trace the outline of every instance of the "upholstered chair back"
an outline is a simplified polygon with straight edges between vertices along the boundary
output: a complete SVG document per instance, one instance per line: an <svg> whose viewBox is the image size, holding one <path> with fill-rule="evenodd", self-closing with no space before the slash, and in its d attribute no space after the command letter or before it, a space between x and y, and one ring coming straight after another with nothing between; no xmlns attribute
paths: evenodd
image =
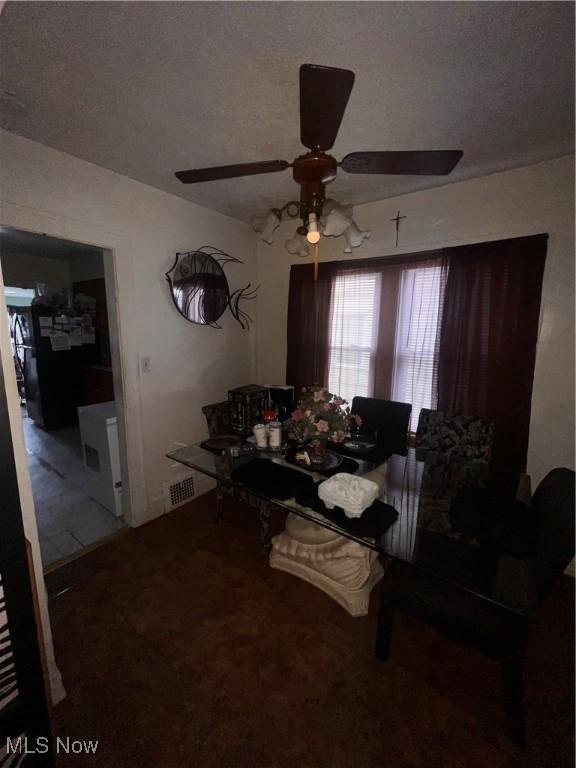
<svg viewBox="0 0 576 768"><path fill-rule="evenodd" d="M490 461L494 432L494 423L479 417L463 415L449 415L442 412L423 408L420 413L416 436L416 458L433 463L482 463L488 465Z"/></svg>

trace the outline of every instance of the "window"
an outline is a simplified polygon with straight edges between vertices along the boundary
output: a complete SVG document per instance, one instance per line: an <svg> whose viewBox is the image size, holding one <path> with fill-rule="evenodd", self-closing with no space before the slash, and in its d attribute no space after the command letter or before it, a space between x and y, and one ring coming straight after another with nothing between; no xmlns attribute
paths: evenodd
<svg viewBox="0 0 576 768"><path fill-rule="evenodd" d="M446 272L440 265L402 268L398 290L398 307L394 328L390 329L394 340L394 359L391 374L391 399L412 404L410 431L416 431L421 408L435 408L437 399L437 354L436 343L441 314ZM339 275L334 280L332 291L330 326L329 372L328 382L329 390L351 402L354 396L373 396L375 359L378 349L378 327L381 280L386 278L379 273L359 272Z"/></svg>
<svg viewBox="0 0 576 768"><path fill-rule="evenodd" d="M36 293L34 289L5 286L4 291L7 306L22 306L27 307L31 305Z"/></svg>
<svg viewBox="0 0 576 768"><path fill-rule="evenodd" d="M441 266L406 269L402 272L396 330L392 395L393 400L412 404L410 430L415 433L421 408L435 408L437 397L437 356L436 343L444 289L445 273Z"/></svg>
<svg viewBox="0 0 576 768"><path fill-rule="evenodd" d="M350 400L355 394L411 403L412 407L411 431L416 430L421 409L426 406L453 414L472 415L494 421L497 429L492 464L500 469L525 471L530 421L530 392L533 382L542 286L548 238L547 234L452 247L391 258L322 262L315 285L311 265L292 265L289 300L287 381L298 386L321 381Z"/></svg>
<svg viewBox="0 0 576 768"><path fill-rule="evenodd" d="M352 273L336 276L332 289L328 385L330 392L339 395L351 403L354 396L368 396L372 395L374 372L374 358L376 353L380 283L380 276L376 273Z"/></svg>

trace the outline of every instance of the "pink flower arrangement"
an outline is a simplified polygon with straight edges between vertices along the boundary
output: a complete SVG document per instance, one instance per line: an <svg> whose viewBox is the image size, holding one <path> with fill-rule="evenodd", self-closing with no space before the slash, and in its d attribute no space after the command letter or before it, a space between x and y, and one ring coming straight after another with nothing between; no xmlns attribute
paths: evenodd
<svg viewBox="0 0 576 768"><path fill-rule="evenodd" d="M325 387L316 386L312 387L303 387L300 400L288 423L289 437L303 443L318 440L325 441L329 439L335 442L340 442L344 440L348 430L350 418L350 409L344 399L331 393Z"/></svg>

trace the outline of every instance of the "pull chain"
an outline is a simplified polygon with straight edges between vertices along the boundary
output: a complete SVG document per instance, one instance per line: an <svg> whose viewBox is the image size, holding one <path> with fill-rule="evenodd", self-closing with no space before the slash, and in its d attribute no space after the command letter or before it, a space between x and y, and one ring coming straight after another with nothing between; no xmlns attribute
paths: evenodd
<svg viewBox="0 0 576 768"><path fill-rule="evenodd" d="M312 245L312 254L314 266L314 281L317 281L318 275L319 253L319 244L317 243Z"/></svg>

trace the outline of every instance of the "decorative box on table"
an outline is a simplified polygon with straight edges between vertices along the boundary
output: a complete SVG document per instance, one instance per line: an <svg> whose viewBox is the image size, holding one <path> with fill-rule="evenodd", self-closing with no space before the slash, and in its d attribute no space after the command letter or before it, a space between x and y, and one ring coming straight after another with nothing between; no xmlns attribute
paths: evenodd
<svg viewBox="0 0 576 768"><path fill-rule="evenodd" d="M243 386L228 391L228 398L230 405L230 410L231 428L235 433L243 435L248 435L252 434L252 427L261 420L261 414L268 406L268 389L259 385L252 384Z"/></svg>

